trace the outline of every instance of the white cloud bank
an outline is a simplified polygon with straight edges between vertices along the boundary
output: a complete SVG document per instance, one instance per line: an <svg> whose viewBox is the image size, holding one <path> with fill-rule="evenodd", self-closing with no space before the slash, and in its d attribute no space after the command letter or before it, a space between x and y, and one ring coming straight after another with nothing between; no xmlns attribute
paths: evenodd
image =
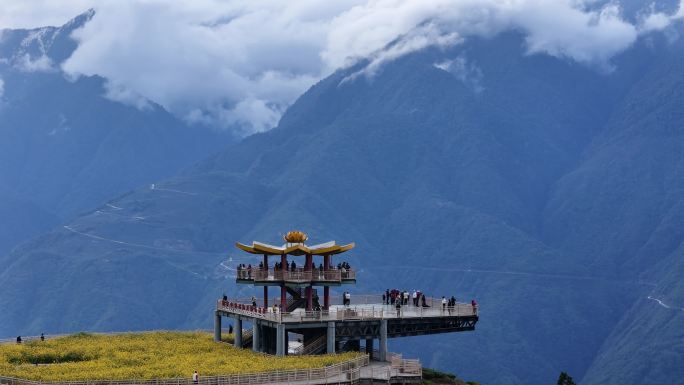
<svg viewBox="0 0 684 385"><path fill-rule="evenodd" d="M146 99L153 100L188 120L239 128L243 134L270 129L275 125L285 108L314 83L338 68L348 65L358 58L370 58L370 64L357 75L373 76L385 62L429 46L448 46L457 44L472 36L490 36L510 29L524 33L528 53L549 55L605 69L610 67L610 58L634 44L640 33L664 29L675 20L684 16L682 6L675 15L653 14L645 16L639 24L632 24L621 17L619 7L613 3L597 8L592 0L350 0L323 2L310 0L290 1L243 1L195 0L191 2L152 0L73 0L60 3L94 6L96 13L92 20L74 36L79 42L78 50L61 67L70 76L97 74L108 78L107 96L143 108L147 106ZM21 0L22 4L33 3L45 6L53 2L46 0Z"/></svg>

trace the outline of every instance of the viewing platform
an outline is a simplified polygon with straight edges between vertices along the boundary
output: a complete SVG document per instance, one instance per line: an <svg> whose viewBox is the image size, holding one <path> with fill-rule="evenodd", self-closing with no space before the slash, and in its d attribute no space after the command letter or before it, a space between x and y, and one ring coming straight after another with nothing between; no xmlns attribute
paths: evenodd
<svg viewBox="0 0 684 385"><path fill-rule="evenodd" d="M299 231L291 231L284 236L285 244L278 246L257 242L248 245L237 243L239 249L258 256L253 265L240 264L237 269L236 283L263 287L263 296L249 299L219 299L216 304L214 341L221 341L222 317L234 318L234 344L239 347L250 347L255 351L278 355L297 354L319 354L349 351L364 351L374 358L384 362L388 358L387 339L407 336L472 331L479 319L479 311L474 301L469 305L452 300L429 298L416 291L410 300L406 291L400 298L388 291L385 295L352 295L347 291L331 296L331 287L356 283L356 270L345 261L333 265L332 258L353 249L354 243L339 245L332 241L312 246L304 245L309 236ZM269 298L269 287L279 288L279 297ZM291 349L290 338L296 338L296 349ZM244 328L243 321L252 325L249 329ZM316 286L322 287L322 297ZM316 264L315 257L323 260ZM378 349L373 348L377 339Z"/></svg>

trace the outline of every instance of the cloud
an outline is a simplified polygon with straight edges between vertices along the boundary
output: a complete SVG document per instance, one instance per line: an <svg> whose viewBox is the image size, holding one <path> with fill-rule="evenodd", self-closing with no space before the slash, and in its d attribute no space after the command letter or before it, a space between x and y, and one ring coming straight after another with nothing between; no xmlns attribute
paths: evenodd
<svg viewBox="0 0 684 385"><path fill-rule="evenodd" d="M22 28L26 29L44 26L58 26L63 24L75 16L94 6L98 0L65 0L61 1L49 0L3 0L0 15L0 30L5 29L17 29Z"/></svg>
<svg viewBox="0 0 684 385"><path fill-rule="evenodd" d="M375 76L387 62L431 46L446 47L458 44L474 36L492 36L505 31L518 31L525 36L525 49L528 54L545 54L606 70L611 70L610 58L630 47L645 28L660 29L684 14L681 7L676 15L655 15L638 25L622 19L619 6L611 2L606 5L590 0L346 0L330 2L307 0L288 2L272 0L254 1L197 0L190 2L171 2L163 0L75 0L64 2L70 10L77 5L96 8L95 17L73 35L80 46L61 67L69 76L100 75L108 79L106 96L144 109L150 99L191 122L238 129L243 134L266 130L274 126L285 109L312 84L339 68L348 66L364 57L369 64L346 80L351 81L362 75L367 78ZM3 0L15 5L31 3L55 9L49 0ZM51 11L40 11L38 19L43 21ZM463 71L459 62L452 62L453 71Z"/></svg>
<svg viewBox="0 0 684 385"><path fill-rule="evenodd" d="M469 62L464 54L461 54L453 59L446 60L432 64L437 68L441 69L452 74L467 87L476 93L480 93L484 91L484 88L481 83L484 76L482 71L475 63Z"/></svg>
<svg viewBox="0 0 684 385"><path fill-rule="evenodd" d="M18 70L22 72L45 72L54 71L53 63L51 59L46 55L42 55L37 58L33 59L31 57L28 53L24 54L14 58L12 62L13 67Z"/></svg>
<svg viewBox="0 0 684 385"><path fill-rule="evenodd" d="M684 0L680 0L678 10L673 14L668 14L661 12L656 12L652 4L649 12L641 15L641 21L639 25L639 30L641 34L656 31L662 31L669 27L673 24L684 19Z"/></svg>

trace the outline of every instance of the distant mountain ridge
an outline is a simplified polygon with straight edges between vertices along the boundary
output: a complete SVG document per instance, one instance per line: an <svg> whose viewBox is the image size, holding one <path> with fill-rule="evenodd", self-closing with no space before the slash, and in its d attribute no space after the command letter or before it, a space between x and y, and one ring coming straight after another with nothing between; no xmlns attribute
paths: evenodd
<svg viewBox="0 0 684 385"><path fill-rule="evenodd" d="M372 79L341 82L357 67L339 71L310 88L286 113L275 130L250 137L170 177L128 192L13 250L0 274L0 309L0 335L61 331L209 327L214 300L222 294L241 297L253 293L232 283L232 268L239 262L255 262L233 248L233 241L279 241L279 233L295 228L305 230L315 243L332 239L357 242L348 262L360 270L358 292L379 292L388 287L419 289L431 295L455 295L461 301L478 298L482 316L475 333L419 338L400 344L407 356L416 355L429 367L449 368L466 377L496 384L551 384L563 370L586 384L675 384L683 377L681 337L684 324L684 247L682 195L684 42L650 35L614 59L616 70L608 75L560 59L522 53L523 37L512 32L491 39L475 39L448 50L428 49L390 62ZM465 74L442 64L457 59L478 70Z"/></svg>
<svg viewBox="0 0 684 385"><path fill-rule="evenodd" d="M231 142L231 135L200 128L190 128L154 103L143 111L104 98L104 79L97 77L83 77L68 81L59 66L76 48L76 43L69 35L92 17L92 10L59 27L47 27L30 30L2 30L0 41L0 79L3 83L0 98L0 211L5 219L0 226L0 255L6 253L20 241L27 239L136 186L167 176Z"/></svg>

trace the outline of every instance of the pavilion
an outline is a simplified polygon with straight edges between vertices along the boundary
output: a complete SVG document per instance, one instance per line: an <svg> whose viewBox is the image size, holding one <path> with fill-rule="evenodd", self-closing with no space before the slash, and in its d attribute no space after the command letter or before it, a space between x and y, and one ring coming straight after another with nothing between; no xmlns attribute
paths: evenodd
<svg viewBox="0 0 684 385"><path fill-rule="evenodd" d="M332 257L350 251L355 247L354 243L339 245L334 241L311 246L305 244L309 237L301 231L290 231L284 237L285 244L278 246L257 242L248 245L237 243L237 247L245 252L262 257L250 268L237 268L236 283L263 287L263 300L256 303L251 300L225 298L218 301L215 313L215 340L221 341L221 317L232 317L235 321L235 345L241 347L251 345L254 351L283 355L288 354L288 332L302 335L302 343L294 353L301 354L333 353L338 351L361 350L361 340L365 341L365 351L372 355L374 340L378 340L377 358L385 360L387 353L387 338L474 330L479 317L477 308L468 304L443 307L439 299L428 298L425 306L405 305L399 309L385 303L379 295L362 296L354 295L353 306L331 298L330 287L356 283L356 270L345 263L333 264ZM279 288L279 295L269 304L269 287ZM252 323L252 331L243 333L243 321ZM323 287L323 301L322 305L316 287ZM316 258L322 259L316 267Z"/></svg>

